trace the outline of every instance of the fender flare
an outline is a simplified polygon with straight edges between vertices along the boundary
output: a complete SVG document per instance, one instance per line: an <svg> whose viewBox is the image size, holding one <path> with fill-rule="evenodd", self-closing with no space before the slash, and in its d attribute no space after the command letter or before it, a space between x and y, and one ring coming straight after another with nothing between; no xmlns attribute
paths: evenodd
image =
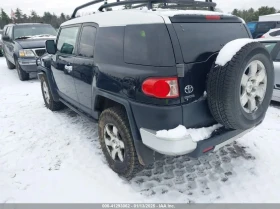
<svg viewBox="0 0 280 209"><path fill-rule="evenodd" d="M40 80L44 73L46 75L50 89L51 93L53 97L54 101L59 102L59 96L57 92L57 87L55 82L53 78L52 72L48 69L45 68L41 66L38 66L38 71L41 73L38 73L38 77Z"/></svg>
<svg viewBox="0 0 280 209"><path fill-rule="evenodd" d="M137 127L131 107L131 106L128 100L111 94L103 91L99 89L95 89L96 94L95 99L96 97L101 96L123 105L126 111L129 122L133 140L137 155L138 155L139 162L143 165L148 165L152 163L157 159L161 158L162 156L154 151L143 144L140 133L139 129ZM96 102L96 98L93 104L94 104L94 109L95 111Z"/></svg>

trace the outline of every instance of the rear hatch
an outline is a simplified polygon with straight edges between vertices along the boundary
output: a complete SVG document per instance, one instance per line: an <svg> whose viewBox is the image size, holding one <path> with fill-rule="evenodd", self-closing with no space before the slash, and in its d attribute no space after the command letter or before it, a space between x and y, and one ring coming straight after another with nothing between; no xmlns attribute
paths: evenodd
<svg viewBox="0 0 280 209"><path fill-rule="evenodd" d="M179 83L181 99L181 104L186 104L191 103L202 98L206 89L206 77L212 66L216 58L218 53L225 44L233 40L241 38L251 38L246 27L239 18L232 16L201 15L176 15L170 18L178 38L180 44L183 60L180 66L182 72L179 78Z"/></svg>

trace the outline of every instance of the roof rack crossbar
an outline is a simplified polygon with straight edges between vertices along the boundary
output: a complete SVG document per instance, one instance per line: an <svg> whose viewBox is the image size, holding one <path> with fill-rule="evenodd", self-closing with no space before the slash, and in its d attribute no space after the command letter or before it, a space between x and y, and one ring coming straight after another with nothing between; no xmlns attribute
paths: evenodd
<svg viewBox="0 0 280 209"><path fill-rule="evenodd" d="M211 10L214 11L214 9L216 5L216 3L212 2L212 0L199 1L193 0L116 0L116 2L111 3L107 3L107 0L95 0L82 5L76 8L73 13L71 17L71 18L75 18L77 11L86 7L102 2L104 2L105 3L98 8L99 11L103 11L103 9L117 6L126 5L130 5L139 4L131 7L132 8L137 8L146 6L149 8L147 9L152 9L153 5L154 4L163 3L165 4L159 8L173 8L186 6L203 7L207 7ZM167 5L167 3L178 4L176 5Z"/></svg>
<svg viewBox="0 0 280 209"><path fill-rule="evenodd" d="M75 18L76 14L78 11L79 10L92 5L95 4L102 2L104 2L104 0L94 0L96 1L92 1L82 5L76 8L73 13L71 17L72 18L70 19Z"/></svg>
<svg viewBox="0 0 280 209"><path fill-rule="evenodd" d="M130 7L133 9L142 7L147 6L146 2L145 4L141 4L134 6Z"/></svg>
<svg viewBox="0 0 280 209"><path fill-rule="evenodd" d="M108 3L100 6L98 10L102 12L104 8L112 7L124 5L130 5L142 3L147 3L142 5L143 6L146 6L147 4L148 9L152 9L151 6L151 4L160 3L171 3L185 5L189 6L202 7L208 7L212 10L211 8L214 8L216 5L217 4L213 2L209 2L206 0L205 2L192 0L132 0L128 1L119 1L121 2ZM137 7L132 7L135 8L139 8ZM137 6L141 7L141 6L137 5ZM213 0L209 0L211 1Z"/></svg>

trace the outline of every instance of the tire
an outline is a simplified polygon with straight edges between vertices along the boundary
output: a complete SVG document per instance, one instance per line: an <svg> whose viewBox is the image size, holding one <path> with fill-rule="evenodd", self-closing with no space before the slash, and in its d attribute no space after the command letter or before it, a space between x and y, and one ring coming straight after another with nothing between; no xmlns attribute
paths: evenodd
<svg viewBox="0 0 280 209"><path fill-rule="evenodd" d="M121 176L125 177L126 179L130 179L143 169L143 166L139 162L131 134L129 123L124 109L119 107L112 107L103 111L100 117L98 125L99 137L100 142L102 150L108 163L110 168L114 171ZM117 135L117 140L121 141L119 144L119 150L116 154L114 160L112 156L113 146L117 144L112 142ZM119 156L119 153L123 153L123 162ZM111 146L107 146L105 142L110 141ZM114 126L118 130L114 133ZM109 129L106 132L106 126ZM114 136L112 138L108 133Z"/></svg>
<svg viewBox="0 0 280 209"><path fill-rule="evenodd" d="M12 63L5 57L8 68L9 69L15 69L15 65Z"/></svg>
<svg viewBox="0 0 280 209"><path fill-rule="evenodd" d="M19 65L18 61L15 61L16 65L17 73L18 71L18 76L21 81L24 81L29 80L29 73L26 72L22 70L21 66Z"/></svg>
<svg viewBox="0 0 280 209"><path fill-rule="evenodd" d="M216 121L230 129L249 129L261 123L264 118L272 97L274 81L274 67L269 53L261 43L256 42L252 42L241 48L232 59L225 66L213 65L213 66L208 75L207 84L208 104L211 112Z"/></svg>
<svg viewBox="0 0 280 209"><path fill-rule="evenodd" d="M63 109L64 107L63 103L54 101L49 86L47 79L45 75L45 73L41 78L41 89L43 97L45 104L46 107L52 111L57 111Z"/></svg>

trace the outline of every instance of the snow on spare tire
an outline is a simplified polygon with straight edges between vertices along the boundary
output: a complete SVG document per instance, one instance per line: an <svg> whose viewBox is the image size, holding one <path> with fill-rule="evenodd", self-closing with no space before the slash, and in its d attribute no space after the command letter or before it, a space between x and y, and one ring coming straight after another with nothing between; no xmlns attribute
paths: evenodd
<svg viewBox="0 0 280 209"><path fill-rule="evenodd" d="M208 105L213 116L216 120L227 128L236 129L248 129L260 123L264 118L272 96L274 81L274 69L272 60L269 53L262 44L251 39L238 39L227 43L220 52L213 66L208 75L207 83Z"/></svg>

